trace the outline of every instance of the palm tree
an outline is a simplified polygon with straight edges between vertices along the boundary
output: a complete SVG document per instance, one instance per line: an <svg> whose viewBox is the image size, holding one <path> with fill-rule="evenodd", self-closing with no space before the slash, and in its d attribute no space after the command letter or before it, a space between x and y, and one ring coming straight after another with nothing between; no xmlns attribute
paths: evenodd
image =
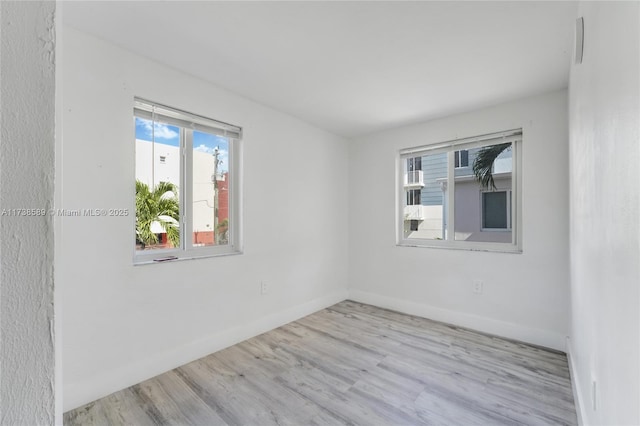
<svg viewBox="0 0 640 426"><path fill-rule="evenodd" d="M180 243L179 216L179 201L177 196L178 190L177 186L169 182L161 182L152 190L143 182L136 180L136 238L145 246L159 243L158 237L152 230L152 224L158 224L166 232L168 240L174 247L178 247Z"/></svg>
<svg viewBox="0 0 640 426"><path fill-rule="evenodd" d="M473 164L473 171L476 181L481 185L482 189L487 189L491 188L493 190L497 189L493 176L493 166L496 159L501 153L511 147L511 142L487 146L479 150Z"/></svg>
<svg viewBox="0 0 640 426"><path fill-rule="evenodd" d="M216 232L216 236L215 240L216 244L227 244L228 242L228 233L229 223L228 219L224 219L217 225Z"/></svg>

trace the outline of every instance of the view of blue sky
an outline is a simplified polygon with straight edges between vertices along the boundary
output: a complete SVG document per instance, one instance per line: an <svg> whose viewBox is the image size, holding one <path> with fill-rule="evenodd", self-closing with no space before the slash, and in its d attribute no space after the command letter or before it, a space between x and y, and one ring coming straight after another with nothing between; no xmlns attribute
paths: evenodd
<svg viewBox="0 0 640 426"><path fill-rule="evenodd" d="M135 135L136 139L141 140L179 147L180 143L179 136L179 127L159 122L154 122L136 117L135 120ZM220 165L220 171L224 172L228 171L228 141L226 138L198 131L193 131L193 146L195 151L213 154L215 148L219 147L219 158L223 161Z"/></svg>

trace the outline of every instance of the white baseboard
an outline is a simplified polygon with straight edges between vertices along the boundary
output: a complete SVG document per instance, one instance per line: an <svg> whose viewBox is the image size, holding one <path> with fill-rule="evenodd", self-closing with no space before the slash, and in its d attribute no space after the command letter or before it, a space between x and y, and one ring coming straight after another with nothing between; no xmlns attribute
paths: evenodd
<svg viewBox="0 0 640 426"><path fill-rule="evenodd" d="M359 302L393 310L403 313L418 316L491 334L565 352L565 338L563 334L551 331L528 327L519 324L502 321L461 312L448 310L432 306L357 290L349 290L349 299Z"/></svg>
<svg viewBox="0 0 640 426"><path fill-rule="evenodd" d="M581 426L585 424L584 420L586 417L586 413L584 412L585 406L582 396L579 390L582 389L579 384L579 378L576 367L574 361L573 351L571 342L570 337L566 337L566 350L568 361L570 373L572 387L578 423Z"/></svg>
<svg viewBox="0 0 640 426"><path fill-rule="evenodd" d="M253 321L189 343L174 349L157 354L150 358L137 361L114 370L105 371L100 374L75 383L69 383L64 386L63 403L65 412L128 387L195 360L296 320L347 299L348 293L346 289L266 316Z"/></svg>

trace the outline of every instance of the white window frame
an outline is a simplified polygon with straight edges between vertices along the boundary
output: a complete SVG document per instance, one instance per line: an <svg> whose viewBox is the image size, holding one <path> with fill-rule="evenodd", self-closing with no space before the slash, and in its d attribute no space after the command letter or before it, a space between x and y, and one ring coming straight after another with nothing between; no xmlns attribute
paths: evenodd
<svg viewBox="0 0 640 426"><path fill-rule="evenodd" d="M241 220L242 200L242 160L242 128L195 114L136 97L134 101L133 118L155 119L180 128L180 180L179 191L180 215L180 247L150 250L137 250L133 247L133 265L163 263L167 261L184 260L242 253L242 224ZM189 219L192 215L193 135L194 130L213 134L227 138L229 142L228 177L229 211L228 244L208 246L194 246L192 241L193 225ZM135 236L135 213L131 219ZM136 212L134 196L132 212Z"/></svg>
<svg viewBox="0 0 640 426"><path fill-rule="evenodd" d="M398 246L439 248L518 253L522 253L522 179L521 175L522 165L522 129L515 129L480 136L402 149L397 152L396 165L396 242ZM469 149L498 144L512 142L512 148L511 198L515 197L512 204L511 229L512 241L508 243L463 241L455 240L455 232L449 232L455 229L455 170L455 150ZM447 229L445 233L445 238L441 240L413 238L406 238L404 234L404 210L406 195L403 178L406 159L412 157L437 154L446 152L448 165L446 183L447 187L446 196L444 200Z"/></svg>

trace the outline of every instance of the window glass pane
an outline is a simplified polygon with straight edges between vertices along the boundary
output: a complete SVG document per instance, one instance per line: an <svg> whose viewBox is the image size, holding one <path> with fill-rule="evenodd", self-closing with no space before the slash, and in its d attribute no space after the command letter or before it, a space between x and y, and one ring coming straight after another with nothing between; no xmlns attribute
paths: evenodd
<svg viewBox="0 0 640 426"><path fill-rule="evenodd" d="M421 191L418 189L414 189L412 190L408 190L407 193L407 200L406 202L407 206L420 205L421 203Z"/></svg>
<svg viewBox="0 0 640 426"><path fill-rule="evenodd" d="M460 159L461 157L460 163L460 167L468 167L469 163L469 154L468 150L461 150L460 153Z"/></svg>
<svg viewBox="0 0 640 426"><path fill-rule="evenodd" d="M228 244L229 238L229 140L223 137L199 131L193 131L192 198L192 244L196 247Z"/></svg>
<svg viewBox="0 0 640 426"><path fill-rule="evenodd" d="M422 169L421 162L421 157L413 157L415 158L411 158L407 159L408 170L411 171L418 171Z"/></svg>
<svg viewBox="0 0 640 426"><path fill-rule="evenodd" d="M446 213L445 198L447 171L447 153L416 156L412 164L420 164L421 170L411 170L407 163L405 167L404 190L408 193L413 192L420 195L412 199L417 203L412 205L407 203L403 206L404 210L404 237L410 239L445 239Z"/></svg>
<svg viewBox="0 0 640 426"><path fill-rule="evenodd" d="M501 151L501 152L494 161L493 174L507 173L511 173L513 169L512 162L512 158L513 154L512 145L508 144L507 148ZM495 145L495 147L505 146L503 145Z"/></svg>
<svg viewBox="0 0 640 426"><path fill-rule="evenodd" d="M507 216L509 212L507 204L507 191L512 189L512 151L511 144L494 144L459 152L466 152L468 167L457 169L455 175L455 228L454 239L460 241L491 242L501 242L508 243L512 242L511 232L507 230L508 226ZM487 187L483 187L472 170L479 167L485 169L493 179L493 185L489 182ZM495 230L500 230L503 232L491 232Z"/></svg>
<svg viewBox="0 0 640 426"><path fill-rule="evenodd" d="M181 128L164 123L135 117L135 165L136 187L136 233L135 238L136 250L155 250L176 247L180 247L179 204L178 194L180 181L180 140Z"/></svg>
<svg viewBox="0 0 640 426"><path fill-rule="evenodd" d="M468 167L469 163L468 158L468 150L462 150L458 151L454 151L454 166L455 168L459 168Z"/></svg>

